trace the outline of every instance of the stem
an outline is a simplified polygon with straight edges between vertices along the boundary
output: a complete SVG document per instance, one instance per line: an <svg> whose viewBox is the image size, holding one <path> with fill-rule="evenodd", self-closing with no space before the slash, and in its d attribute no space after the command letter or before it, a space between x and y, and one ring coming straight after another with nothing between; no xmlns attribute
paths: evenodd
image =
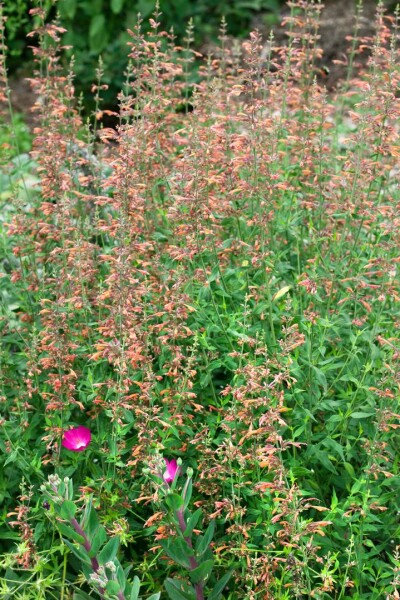
<svg viewBox="0 0 400 600"><path fill-rule="evenodd" d="M186 529L186 524L184 516L184 511L181 509L176 511L176 514L180 529L183 535ZM198 583L194 585L196 596L196 600L204 600L204 592L202 583ZM194 556L189 556L190 570L192 571L199 566L197 561ZM189 548L193 548L191 537L184 537L185 540Z"/></svg>
<svg viewBox="0 0 400 600"><path fill-rule="evenodd" d="M84 540L83 546L88 554L91 550L91 544L86 534L75 518L71 518L70 522L74 529ZM96 557L91 557L90 559L92 568L95 573L97 573L99 569L99 563ZM100 599L104 600L104 592L105 592L104 588L100 587L99 589ZM122 597L121 600L125 600Z"/></svg>

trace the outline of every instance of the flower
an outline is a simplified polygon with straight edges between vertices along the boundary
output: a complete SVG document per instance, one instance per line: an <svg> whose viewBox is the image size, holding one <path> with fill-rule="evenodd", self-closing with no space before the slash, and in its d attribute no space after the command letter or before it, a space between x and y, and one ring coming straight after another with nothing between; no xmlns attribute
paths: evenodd
<svg viewBox="0 0 400 600"><path fill-rule="evenodd" d="M82 426L78 426L65 431L62 441L62 445L69 450L75 451L79 452L85 450L89 444L91 440L91 431L86 427Z"/></svg>
<svg viewBox="0 0 400 600"><path fill-rule="evenodd" d="M180 467L178 466L177 461L173 458L170 462L169 460L165 458L166 470L163 475L163 477L164 481L168 484L172 483L177 475L178 475L180 471Z"/></svg>

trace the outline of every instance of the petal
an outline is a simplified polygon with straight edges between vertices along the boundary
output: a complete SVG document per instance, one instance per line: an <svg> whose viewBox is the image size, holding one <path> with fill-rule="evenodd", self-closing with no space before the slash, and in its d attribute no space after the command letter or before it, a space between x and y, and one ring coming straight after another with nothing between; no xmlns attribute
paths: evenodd
<svg viewBox="0 0 400 600"><path fill-rule="evenodd" d="M78 426L67 431L64 434L62 442L62 445L66 448L73 451L83 451L89 444L91 440L91 431L86 427L82 426Z"/></svg>

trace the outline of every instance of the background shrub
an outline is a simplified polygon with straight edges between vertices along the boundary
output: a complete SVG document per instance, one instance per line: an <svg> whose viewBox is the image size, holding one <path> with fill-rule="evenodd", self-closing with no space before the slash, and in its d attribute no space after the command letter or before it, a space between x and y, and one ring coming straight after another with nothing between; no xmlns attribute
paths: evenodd
<svg viewBox="0 0 400 600"><path fill-rule="evenodd" d="M114 103L117 94L124 84L124 73L127 63L127 52L126 43L130 40L126 29L133 29L137 22L137 16L140 12L144 29L148 31L148 20L155 8L156 0L61 0L56 4L60 17L60 23L67 31L63 39L63 43L73 48L63 56L66 61L74 54L75 84L78 92L83 91L89 101L89 91L95 76L95 71L101 53L105 69L104 82L110 87L105 96L106 104ZM195 42L196 47L202 46L206 42L217 38L222 16L225 16L230 35L242 37L248 34L253 16L262 11L264 17L270 15L272 22L276 22L282 0L199 0L195 2L188 0L160 1L160 21L162 28L166 31L173 29L177 42L182 44L189 20L193 19ZM29 69L31 54L25 37L32 28L32 20L28 15L31 0L5 0L4 9L7 19L6 24L11 72L23 65ZM51 18L55 18L55 9L49 10L52 4L51 0L45 0L43 4Z"/></svg>

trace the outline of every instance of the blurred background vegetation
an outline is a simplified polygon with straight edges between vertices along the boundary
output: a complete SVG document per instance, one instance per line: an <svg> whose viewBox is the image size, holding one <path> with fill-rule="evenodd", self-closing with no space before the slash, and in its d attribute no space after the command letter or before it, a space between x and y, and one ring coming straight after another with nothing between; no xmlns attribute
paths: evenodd
<svg viewBox="0 0 400 600"><path fill-rule="evenodd" d="M59 0L56 4L51 0L43 0L43 5L47 10L50 18L55 18L57 8L61 24L67 31L63 39L63 43L74 48L64 57L67 63L73 52L75 62L76 86L78 93L83 92L87 102L89 89L95 78L95 72L101 54L104 66L104 82L110 86L104 97L105 103L110 105L123 85L124 73L127 62L129 36L126 29L133 29L137 23L139 12L143 21L143 29L148 28L148 19L155 10L156 0ZM194 46L200 49L217 38L221 22L221 16L225 16L229 34L236 37L245 37L252 27L253 20L257 15L267 27L279 21L279 11L285 0L195 0L160 0L161 19L161 28L167 31L173 29L178 44L183 42L189 20L193 19L194 31ZM28 12L32 5L31 0L4 0L4 11L7 17L6 30L9 53L8 69L11 75L22 69L29 71L32 56L26 36L34 27L34 21Z"/></svg>
<svg viewBox="0 0 400 600"><path fill-rule="evenodd" d="M51 20L59 14L60 23L67 31L63 38L63 44L72 48L63 55L66 68L74 55L75 88L78 94L83 94L83 106L86 113L90 113L95 106L90 89L96 80L96 71L101 55L104 67L102 83L108 85L108 90L102 92L103 108L115 108L115 100L124 83L124 73L127 61L129 35L126 30L135 28L140 13L144 31L149 29L149 18L154 12L157 0L56 0L40 0ZM184 44L189 20L193 21L194 47L204 53L218 38L222 15L226 19L228 35L244 39L255 26L265 32L279 24L287 0L160 0L160 26L163 31L174 31L177 44ZM7 19L6 26L7 44L9 51L7 64L9 75L21 81L23 77L32 74L32 53L30 46L35 43L34 38L26 38L27 34L35 28L35 19L28 13L34 4L33 0L3 0L4 10ZM323 5L333 7L337 4L338 15L342 18L347 6L350 22L353 5L360 0L352 0L348 3L338 0L322 0ZM368 5L372 22L377 0L363 0L364 8ZM384 4L390 11L394 10L397 0L384 0ZM320 39L325 56L329 54L324 45L328 40ZM339 52L340 57L347 50L345 45Z"/></svg>

